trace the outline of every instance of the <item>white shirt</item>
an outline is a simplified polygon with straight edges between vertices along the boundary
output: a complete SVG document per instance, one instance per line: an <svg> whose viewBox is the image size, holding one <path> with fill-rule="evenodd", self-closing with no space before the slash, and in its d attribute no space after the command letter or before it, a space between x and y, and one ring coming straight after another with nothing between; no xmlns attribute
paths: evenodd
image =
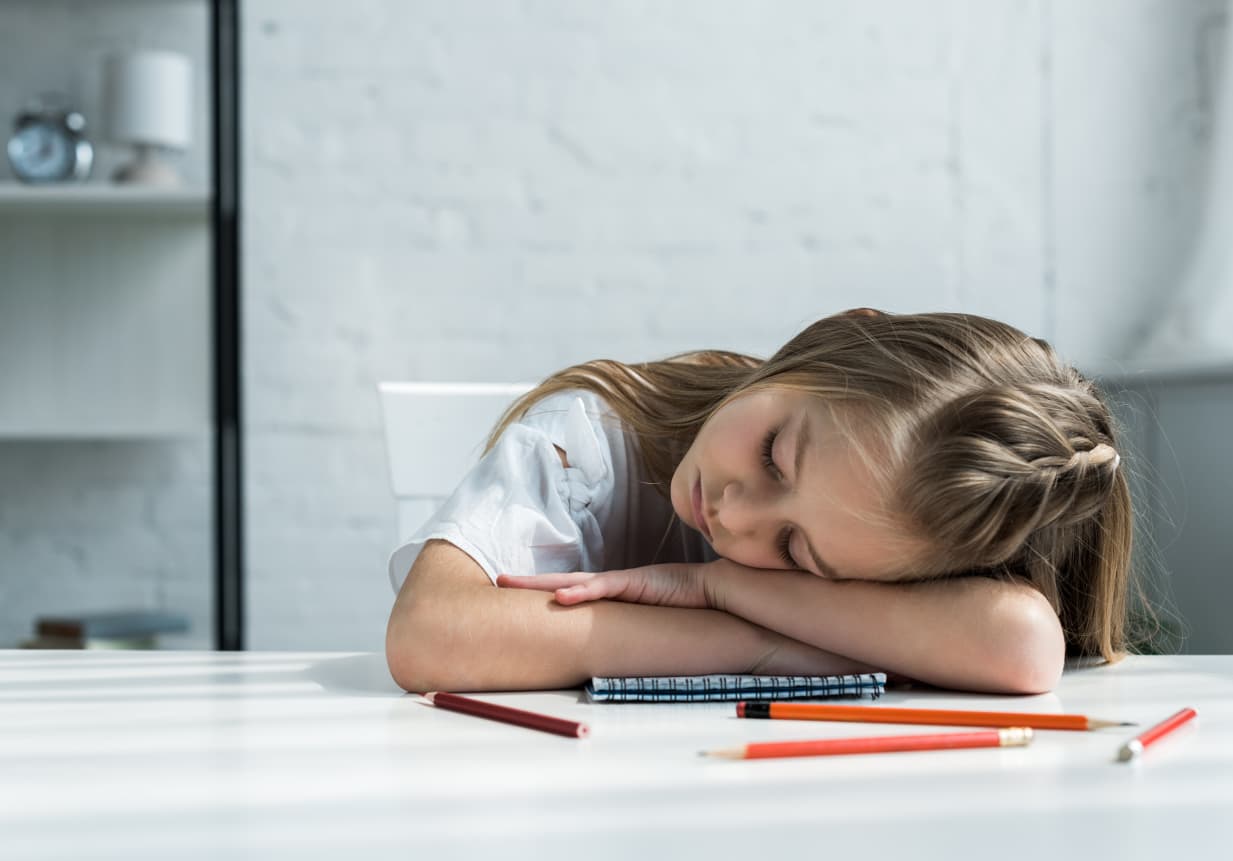
<svg viewBox="0 0 1233 861"><path fill-rule="evenodd" d="M445 539L471 556L495 583L496 575L615 570L662 562L706 562L718 558L701 534L676 518L666 494L655 487L643 467L635 438L601 397L583 389L555 393L533 406L525 417L509 425L491 450L480 459L434 516L392 553L388 577L397 592L424 544L431 539ZM569 466L563 466L555 448L564 450Z"/></svg>

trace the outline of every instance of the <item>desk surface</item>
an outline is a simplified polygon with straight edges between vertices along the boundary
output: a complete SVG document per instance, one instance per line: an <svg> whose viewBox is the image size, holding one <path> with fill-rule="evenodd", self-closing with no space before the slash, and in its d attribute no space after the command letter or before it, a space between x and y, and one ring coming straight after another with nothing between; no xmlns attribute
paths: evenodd
<svg viewBox="0 0 1233 861"><path fill-rule="evenodd" d="M1056 693L1037 697L999 698L910 689L887 693L881 704L1077 713L1150 725L1188 704L1199 709L1199 721L1149 750L1140 763L1114 763L1116 749L1137 730L1039 733L1031 747L744 762L700 758L697 751L757 740L920 732L920 727L737 720L731 704L594 705L574 691L486 695L495 701L590 722L591 739L571 740L435 709L392 686L380 655L319 653L60 652L0 651L0 843L5 857L340 857L469 857L532 858L727 857L807 853L835 858L1085 858L1229 857L1233 808L1233 656L1134 657L1116 666L1068 671Z"/></svg>

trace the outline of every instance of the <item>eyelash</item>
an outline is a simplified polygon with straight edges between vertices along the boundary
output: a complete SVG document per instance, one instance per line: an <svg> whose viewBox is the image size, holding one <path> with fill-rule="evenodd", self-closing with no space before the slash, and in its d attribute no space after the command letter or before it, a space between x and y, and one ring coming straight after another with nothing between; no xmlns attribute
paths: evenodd
<svg viewBox="0 0 1233 861"><path fill-rule="evenodd" d="M762 461L764 466L771 475L778 480L782 480L783 474L774 463L773 456L773 447L778 431L772 428L765 437L762 444ZM784 529L776 541L779 557L791 568L800 568L793 558L790 551L790 541L792 534L790 529Z"/></svg>
<svg viewBox="0 0 1233 861"><path fill-rule="evenodd" d="M775 464L772 457L773 445L778 433L777 430L772 429L765 437L762 444L762 461L767 470L777 479L782 479L783 475Z"/></svg>
<svg viewBox="0 0 1233 861"><path fill-rule="evenodd" d="M791 568L796 569L800 567L795 561L792 556L789 547L791 536L791 530L784 529L777 541L778 552L781 559Z"/></svg>

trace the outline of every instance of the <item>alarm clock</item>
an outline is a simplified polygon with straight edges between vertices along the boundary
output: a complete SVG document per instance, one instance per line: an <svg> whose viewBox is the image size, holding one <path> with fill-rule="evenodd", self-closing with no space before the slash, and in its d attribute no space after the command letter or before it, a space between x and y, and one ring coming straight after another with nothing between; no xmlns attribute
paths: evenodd
<svg viewBox="0 0 1233 861"><path fill-rule="evenodd" d="M85 120L81 113L69 108L49 104L32 106L18 114L14 120L14 131L7 144L7 153L10 166L18 179L27 183L48 183L85 180L89 176L93 162L93 147L85 136Z"/></svg>

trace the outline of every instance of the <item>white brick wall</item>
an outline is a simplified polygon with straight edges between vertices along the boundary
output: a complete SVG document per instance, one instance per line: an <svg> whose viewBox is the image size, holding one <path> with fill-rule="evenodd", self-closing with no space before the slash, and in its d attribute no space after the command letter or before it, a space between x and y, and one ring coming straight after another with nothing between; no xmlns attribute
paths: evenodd
<svg viewBox="0 0 1233 861"><path fill-rule="evenodd" d="M1220 22L1220 1L954 2L460 2L245 0L244 24L244 348L250 644L256 648L379 648L391 596L383 567L395 538L374 384L380 379L521 380L600 354L633 361L706 345L767 353L812 318L860 303L896 310L961 309L999 316L1048 337L1081 362L1123 354L1185 248L1205 144L1204 34ZM33 565L41 553L0 520L0 564ZM132 519L99 507L91 523L118 530ZM132 536L133 568L153 554L148 540ZM3 609L5 630L25 621ZM24 466L0 460L20 480Z"/></svg>

